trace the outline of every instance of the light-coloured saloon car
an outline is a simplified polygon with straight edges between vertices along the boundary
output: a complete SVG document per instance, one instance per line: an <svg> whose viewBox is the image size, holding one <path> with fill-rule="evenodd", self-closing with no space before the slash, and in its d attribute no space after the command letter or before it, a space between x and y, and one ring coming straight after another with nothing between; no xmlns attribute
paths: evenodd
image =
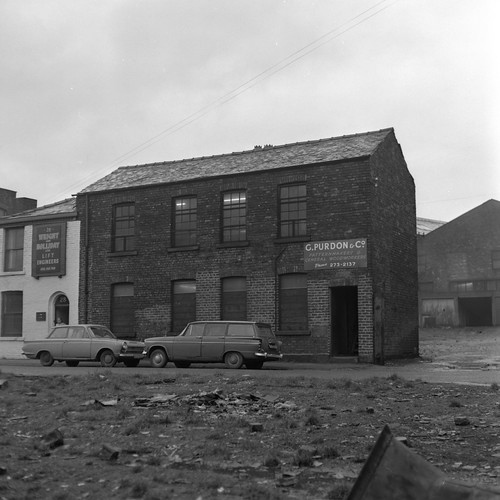
<svg viewBox="0 0 500 500"><path fill-rule="evenodd" d="M280 350L281 342L277 340L269 324L256 322L234 321L199 321L189 323L179 335L149 338L145 339L147 357L153 367L164 367L170 361L178 367L189 367L191 363L225 363L228 368L239 369L243 364L250 369L261 369L265 361L276 361L282 358Z"/></svg>
<svg viewBox="0 0 500 500"><path fill-rule="evenodd" d="M79 325L63 325L54 327L46 339L23 341L22 354L30 359L39 359L43 366L50 366L56 361L65 361L68 366L74 367L78 365L80 361L98 361L103 367L112 367L118 362L122 362L129 367L136 367L144 356L145 345L143 342L118 339L109 329L102 325L86 324Z"/></svg>

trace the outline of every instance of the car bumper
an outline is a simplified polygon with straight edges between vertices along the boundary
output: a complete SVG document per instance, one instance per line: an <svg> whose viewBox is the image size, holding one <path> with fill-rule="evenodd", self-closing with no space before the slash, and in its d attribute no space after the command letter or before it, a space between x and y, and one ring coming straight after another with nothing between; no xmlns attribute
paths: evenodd
<svg viewBox="0 0 500 500"><path fill-rule="evenodd" d="M120 353L118 357L118 359L142 359L145 357L143 353Z"/></svg>
<svg viewBox="0 0 500 500"><path fill-rule="evenodd" d="M36 359L36 355L33 353L24 353L23 351L22 355L27 357L29 359Z"/></svg>
<svg viewBox="0 0 500 500"><path fill-rule="evenodd" d="M280 360L284 357L283 356L282 354L269 353L265 352L256 352L255 355L259 358L264 358L265 360L276 361Z"/></svg>

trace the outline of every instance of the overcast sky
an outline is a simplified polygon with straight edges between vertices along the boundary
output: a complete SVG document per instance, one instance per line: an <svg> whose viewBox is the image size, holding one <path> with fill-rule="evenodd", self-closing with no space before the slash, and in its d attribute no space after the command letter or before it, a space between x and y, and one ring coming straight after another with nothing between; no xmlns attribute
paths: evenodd
<svg viewBox="0 0 500 500"><path fill-rule="evenodd" d="M249 150L256 145L292 143L393 127L416 185L417 216L448 221L492 198L500 201L500 115L498 58L500 1L496 0L42 0L0 0L0 187L16 191L18 196L36 198L39 206L67 198L118 167Z"/></svg>

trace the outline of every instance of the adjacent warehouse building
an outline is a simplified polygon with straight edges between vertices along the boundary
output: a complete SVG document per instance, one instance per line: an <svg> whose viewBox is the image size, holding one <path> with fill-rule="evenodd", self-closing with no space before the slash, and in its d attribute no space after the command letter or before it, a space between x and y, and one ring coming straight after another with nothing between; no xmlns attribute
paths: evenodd
<svg viewBox="0 0 500 500"><path fill-rule="evenodd" d="M337 356L356 356L360 361L383 363L386 358L418 356L418 315L415 186L392 128L379 131L285 145L260 147L237 153L119 168L77 194L77 209L82 231L80 254L80 321L108 324L121 338L176 334L191 320L243 319L270 322L282 341L286 355L319 360Z"/></svg>
<svg viewBox="0 0 500 500"><path fill-rule="evenodd" d="M420 301L420 325L424 327L493 326L500 325L500 202L492 199L419 238L418 247Z"/></svg>

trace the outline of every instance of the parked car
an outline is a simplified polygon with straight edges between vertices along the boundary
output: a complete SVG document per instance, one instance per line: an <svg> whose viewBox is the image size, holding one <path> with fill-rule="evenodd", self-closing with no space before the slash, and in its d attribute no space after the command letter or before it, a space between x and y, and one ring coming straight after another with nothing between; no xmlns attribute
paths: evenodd
<svg viewBox="0 0 500 500"><path fill-rule="evenodd" d="M99 361L103 367L112 367L118 362L122 362L129 367L136 367L144 356L145 342L123 340L117 338L106 326L90 324L82 324L80 325L62 325L54 327L46 339L23 341L22 354L30 359L39 359L43 366L50 366L56 361L65 361L68 366L74 367L78 365L80 361Z"/></svg>
<svg viewBox="0 0 500 500"><path fill-rule="evenodd" d="M224 362L228 368L239 369L244 363L248 369L260 369L265 361L275 361L283 358L280 350L281 342L277 340L269 324L256 322L234 321L198 321L189 323L179 335L149 338L145 339L146 349L145 353L153 367L165 367L170 360L178 367L189 367L191 363L219 363Z"/></svg>

